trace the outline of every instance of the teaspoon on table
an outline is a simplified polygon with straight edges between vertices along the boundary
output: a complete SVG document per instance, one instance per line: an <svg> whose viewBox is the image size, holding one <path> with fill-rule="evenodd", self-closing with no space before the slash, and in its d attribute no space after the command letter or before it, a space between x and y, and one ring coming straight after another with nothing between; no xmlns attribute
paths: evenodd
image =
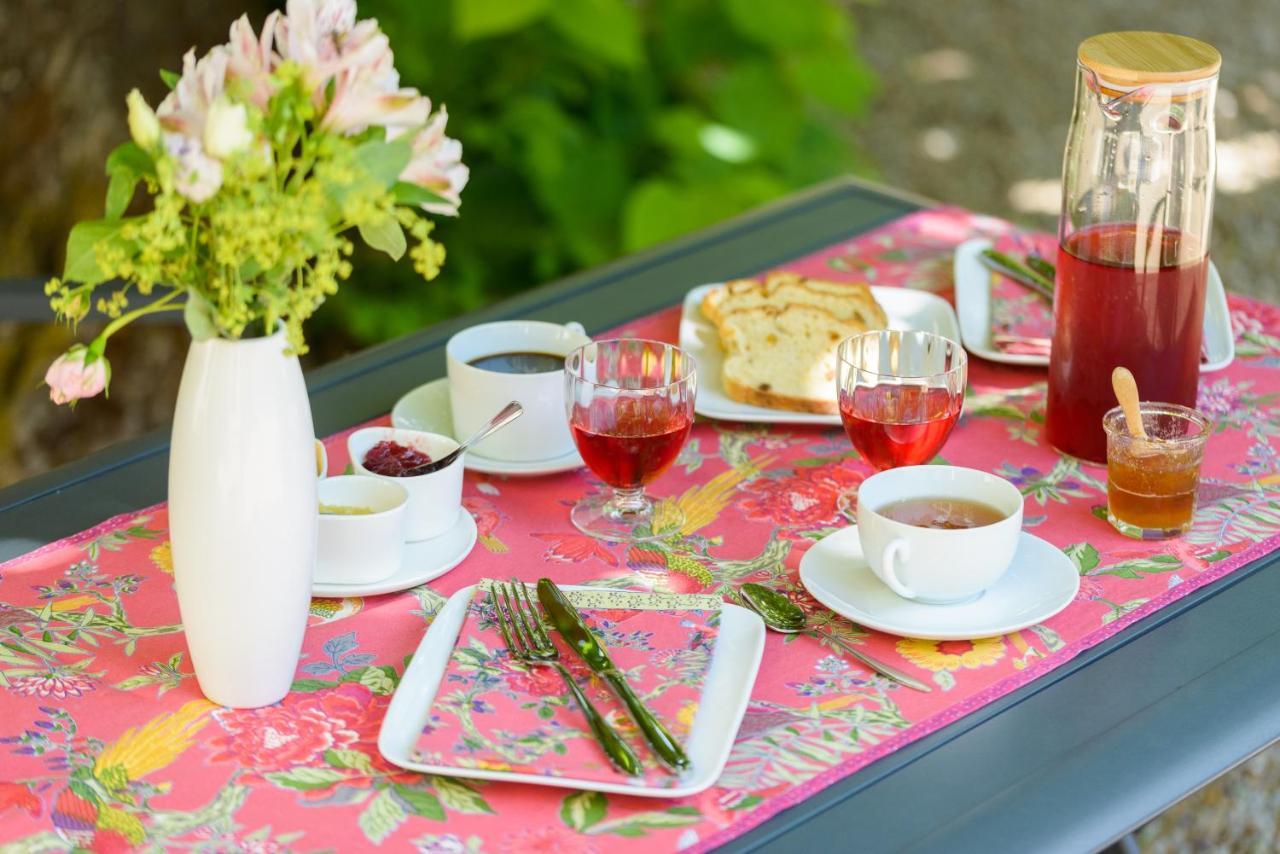
<svg viewBox="0 0 1280 854"><path fill-rule="evenodd" d="M871 669L910 688L924 692L930 692L931 688L922 682L888 665L870 657L836 637L806 629L807 619L803 610L784 595L772 589L756 583L745 583L738 588L739 598L750 609L759 615L768 628L787 634L804 633L814 637L829 639Z"/></svg>
<svg viewBox="0 0 1280 854"><path fill-rule="evenodd" d="M447 467L471 446L485 439L492 433L520 417L524 413L520 403L512 401L485 424L463 442L453 451L441 458L406 471L401 476L417 476L431 473Z"/></svg>

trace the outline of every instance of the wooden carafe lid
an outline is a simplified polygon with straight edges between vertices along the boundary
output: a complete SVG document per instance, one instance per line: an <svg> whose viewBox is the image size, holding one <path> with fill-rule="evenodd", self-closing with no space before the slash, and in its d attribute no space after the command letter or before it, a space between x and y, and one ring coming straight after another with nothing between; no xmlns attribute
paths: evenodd
<svg viewBox="0 0 1280 854"><path fill-rule="evenodd" d="M1187 36L1149 31L1125 31L1095 35L1083 41L1078 48L1078 62L1112 85L1136 87L1152 83L1183 83L1211 77L1217 74L1221 65L1221 56L1218 50L1208 43Z"/></svg>

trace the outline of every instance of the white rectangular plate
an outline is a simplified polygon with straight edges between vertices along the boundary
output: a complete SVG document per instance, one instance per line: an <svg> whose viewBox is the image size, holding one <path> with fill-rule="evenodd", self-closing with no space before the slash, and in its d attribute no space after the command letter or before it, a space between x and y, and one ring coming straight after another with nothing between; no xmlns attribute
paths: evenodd
<svg viewBox="0 0 1280 854"><path fill-rule="evenodd" d="M475 587L470 585L451 596L429 627L392 698L379 733L378 748L384 757L397 766L424 773L664 798L676 798L695 794L712 786L723 771L748 704L763 652L766 629L758 616L740 606L724 603L720 628L706 682L688 742L684 745L692 766L677 786L667 788L510 772L468 769L424 763L415 760L416 745L464 621ZM593 588L566 586L566 590Z"/></svg>
<svg viewBox="0 0 1280 854"><path fill-rule="evenodd" d="M700 313L700 305L705 294L720 283L712 283L694 288L687 294L683 304L680 326L680 347L694 356L698 372L698 386L695 407L696 413L712 418L745 422L841 425L839 414L815 414L760 407L731 400L724 392L721 377L724 355L715 326ZM960 331L955 312L946 300L926 292L902 288L871 286L872 294L885 311L890 329L930 331L959 343Z"/></svg>
<svg viewBox="0 0 1280 854"><path fill-rule="evenodd" d="M1003 353L991 343L990 272L979 261L979 254L993 245L988 239L976 238L959 245L954 260L955 293L963 346L972 354L991 361L1016 365L1048 366L1048 356ZM1201 366L1201 373L1222 370L1232 363L1235 354L1234 339L1224 285L1211 259L1207 276L1203 339L1206 357Z"/></svg>

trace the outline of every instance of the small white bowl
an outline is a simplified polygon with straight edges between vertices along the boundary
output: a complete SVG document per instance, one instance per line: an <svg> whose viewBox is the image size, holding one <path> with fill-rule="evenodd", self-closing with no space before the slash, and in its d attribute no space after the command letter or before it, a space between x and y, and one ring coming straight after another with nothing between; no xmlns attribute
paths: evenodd
<svg viewBox="0 0 1280 854"><path fill-rule="evenodd" d="M360 475L343 475L321 480L317 486L318 504L366 508L374 512L348 515L321 512L319 516L316 566L313 580L317 583L348 584L372 583L389 577L400 569L404 547L405 508L408 502L408 492L402 485L383 479Z"/></svg>
<svg viewBox="0 0 1280 854"><path fill-rule="evenodd" d="M437 460L457 449L460 444L449 436L412 430L383 427L371 427L355 431L348 437L347 444L353 472L402 485L407 490L409 497L405 517L405 540L415 542L434 538L447 532L455 523L461 510L464 453L446 468L428 474L408 477L393 477L375 474L363 467L364 455L377 443L388 440L414 448Z"/></svg>

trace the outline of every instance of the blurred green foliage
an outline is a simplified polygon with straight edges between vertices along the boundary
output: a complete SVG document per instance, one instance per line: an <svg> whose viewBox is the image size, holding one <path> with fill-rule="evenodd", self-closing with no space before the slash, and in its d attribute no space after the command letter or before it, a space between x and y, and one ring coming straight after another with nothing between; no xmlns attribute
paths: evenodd
<svg viewBox="0 0 1280 854"><path fill-rule="evenodd" d="M356 280L335 298L327 317L362 342L381 340L720 220L794 189L849 171L865 171L852 135L852 121L865 111L876 83L857 55L850 12L827 0L361 0L360 15L377 17L391 39L402 80L448 105L450 135L461 140L471 173L459 220L441 222L436 235L449 253L442 277L426 286L411 273L370 255L357 264Z"/></svg>

